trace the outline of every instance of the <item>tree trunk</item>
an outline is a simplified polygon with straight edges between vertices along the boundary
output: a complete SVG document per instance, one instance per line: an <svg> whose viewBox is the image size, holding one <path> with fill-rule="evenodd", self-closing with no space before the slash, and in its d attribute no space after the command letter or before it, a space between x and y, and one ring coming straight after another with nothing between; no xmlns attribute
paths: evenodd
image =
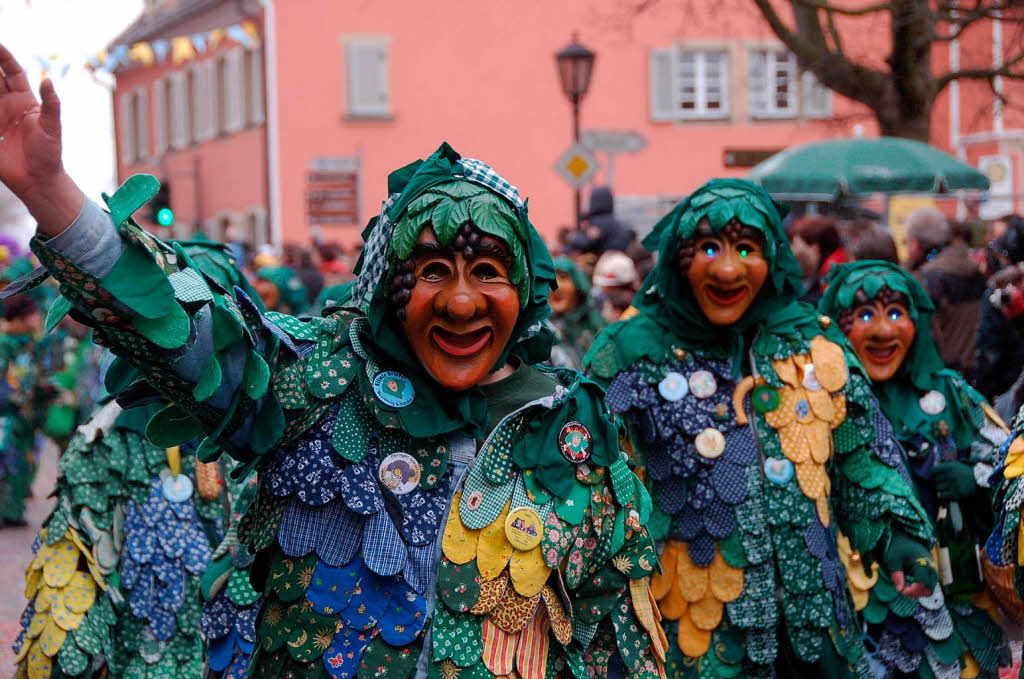
<svg viewBox="0 0 1024 679"><path fill-rule="evenodd" d="M908 117L885 115L881 112L875 111L876 117L880 126L880 133L884 136L902 137L929 143L930 135L930 114L926 112L913 117Z"/></svg>

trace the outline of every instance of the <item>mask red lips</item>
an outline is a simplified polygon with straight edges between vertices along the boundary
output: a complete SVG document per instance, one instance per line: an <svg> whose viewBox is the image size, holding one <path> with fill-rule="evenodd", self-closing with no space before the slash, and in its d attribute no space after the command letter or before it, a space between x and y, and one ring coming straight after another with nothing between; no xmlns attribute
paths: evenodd
<svg viewBox="0 0 1024 679"><path fill-rule="evenodd" d="M445 353L455 357L467 357L472 356L484 349L493 337L493 331L488 326L467 333L456 333L435 326L431 331L431 338L434 344Z"/></svg>
<svg viewBox="0 0 1024 679"><path fill-rule="evenodd" d="M724 306L729 306L738 302L746 296L748 289L746 285L733 288L723 288L712 285L707 285L707 292L708 296L717 303Z"/></svg>
<svg viewBox="0 0 1024 679"><path fill-rule="evenodd" d="M885 345L869 345L865 347L865 351L872 359L876 363L883 364L888 363L896 358L901 345L894 343L890 343Z"/></svg>

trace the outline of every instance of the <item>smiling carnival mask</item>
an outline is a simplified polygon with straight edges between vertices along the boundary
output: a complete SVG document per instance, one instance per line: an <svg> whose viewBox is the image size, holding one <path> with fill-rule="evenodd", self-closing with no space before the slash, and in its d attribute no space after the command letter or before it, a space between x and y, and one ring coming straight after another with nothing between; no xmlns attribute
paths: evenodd
<svg viewBox="0 0 1024 679"><path fill-rule="evenodd" d="M354 293L354 303L366 312L373 346L404 366L402 371L416 382L419 373L446 390L462 392L483 383L513 355L531 364L547 358L552 337L541 322L551 313L546 300L555 277L550 257L526 216L526 207L515 188L480 161L462 158L445 143L432 157L397 170L388 179L392 192L380 218L371 223Z"/></svg>

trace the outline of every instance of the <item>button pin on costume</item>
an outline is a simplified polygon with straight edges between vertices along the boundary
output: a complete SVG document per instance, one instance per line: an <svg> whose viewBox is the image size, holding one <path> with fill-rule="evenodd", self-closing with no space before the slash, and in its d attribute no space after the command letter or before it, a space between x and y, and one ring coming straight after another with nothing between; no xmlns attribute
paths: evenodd
<svg viewBox="0 0 1024 679"><path fill-rule="evenodd" d="M198 452L206 460L224 452L241 462L238 474L259 470L258 496L237 526L240 543L257 556L251 571L264 596L250 674L257 676L412 677L422 665L432 677L515 675L530 679L612 672L635 677L662 677L666 645L648 583L657 558L644 526L652 510L651 498L619 450L620 431L596 384L569 370L536 371L550 353L551 335L544 325L554 268L515 188L481 161L464 159L445 143L431 156L396 170L389 178L389 197L364 234L366 243L348 307L308 321L258 309L246 294L213 285L178 251L140 230L130 217L157 189L151 178L134 177L108 201L111 213L101 244L118 259L96 270L39 238L32 245L73 306L86 310L101 303L116 313L117 322L90 317L97 334L151 383L170 405L156 419L176 423L180 437L206 437ZM492 421L478 386L529 370L549 392ZM564 442L558 436L570 421L583 425ZM101 220L96 206L86 205L82 219ZM579 467L562 453L564 443L572 457L589 456Z"/></svg>
<svg viewBox="0 0 1024 679"><path fill-rule="evenodd" d="M997 449L1008 436L1003 425L986 414L992 411L982 398L957 372L945 368L930 331L934 305L923 286L908 272L889 262L863 261L838 266L832 271L818 310L834 318L853 346L870 377L880 407L875 420L884 428L888 419L907 456L910 476L933 522L940 510L955 502L974 536L973 542L981 544L993 527L992 500L988 479L996 463ZM932 597L914 602L896 594L887 572L883 569L861 605L878 660L892 672L929 671L938 676L956 675L993 677L1011 660L994 604L987 591L963 592L964 583L952 581L948 588L958 593L937 589ZM1011 600L1009 611L1020 610L1011 587L1003 586L1001 601ZM1008 573L997 573L990 561L985 564L986 579L1004 580ZM975 568L974 544L968 546L968 568ZM996 552L994 562L1003 566L1002 555Z"/></svg>
<svg viewBox="0 0 1024 679"><path fill-rule="evenodd" d="M847 557L854 552L903 578L906 594L925 594L936 581L934 568L927 565L932 533L888 429L876 423L874 397L842 334L809 307L796 301L802 290L800 273L782 227L783 210L760 188L743 180L711 180L682 202L657 224L644 244L660 256L633 303L639 314L604 329L584 361L590 373L608 383L607 405L625 418L655 504L649 529L659 545L662 571L651 580L670 642L667 671L674 677L862 676L869 671L852 587L871 578Z"/></svg>

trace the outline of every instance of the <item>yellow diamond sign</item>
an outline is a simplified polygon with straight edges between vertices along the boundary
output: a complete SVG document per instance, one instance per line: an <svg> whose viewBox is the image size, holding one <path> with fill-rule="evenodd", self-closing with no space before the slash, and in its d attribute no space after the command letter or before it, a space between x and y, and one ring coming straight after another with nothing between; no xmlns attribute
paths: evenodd
<svg viewBox="0 0 1024 679"><path fill-rule="evenodd" d="M564 152L555 163L555 170L572 186L579 187L589 182L600 168L599 162L590 150L580 143L576 143Z"/></svg>

